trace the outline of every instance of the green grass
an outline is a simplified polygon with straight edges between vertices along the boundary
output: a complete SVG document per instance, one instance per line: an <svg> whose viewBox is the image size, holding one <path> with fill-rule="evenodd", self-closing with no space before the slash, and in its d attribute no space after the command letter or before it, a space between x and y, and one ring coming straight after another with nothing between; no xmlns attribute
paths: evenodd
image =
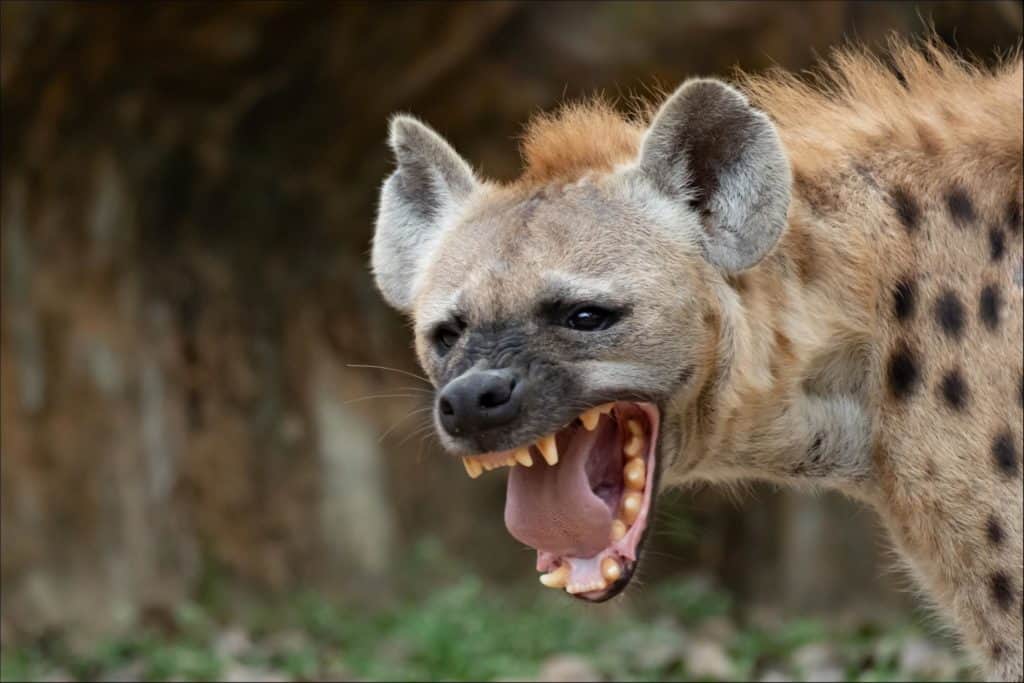
<svg viewBox="0 0 1024 683"><path fill-rule="evenodd" d="M314 594L299 595L279 606L251 612L246 618L224 623L196 604L179 607L170 635L143 631L96 645L83 654L54 642L5 650L0 657L0 681L37 680L59 671L81 680L92 680L111 672L129 670L148 680L211 680L240 667L297 681L335 678L482 680L532 678L549 656L570 653L581 655L603 678L619 680L691 680L684 649L711 619L726 620L734 609L730 597L697 581L674 581L657 586L623 607L595 609L573 603L563 596L538 589L514 593L488 588L475 577L464 577L412 603L370 611L350 605L332 603ZM838 652L849 680L878 681L897 679L898 642L909 630L881 630L871 625L843 631L818 621L796 620L775 628L738 625L720 639L739 679L757 675L769 666L794 671L788 659L797 649L810 643L826 642ZM253 645L238 653L224 654L215 646L219 635L229 628L245 630Z"/></svg>

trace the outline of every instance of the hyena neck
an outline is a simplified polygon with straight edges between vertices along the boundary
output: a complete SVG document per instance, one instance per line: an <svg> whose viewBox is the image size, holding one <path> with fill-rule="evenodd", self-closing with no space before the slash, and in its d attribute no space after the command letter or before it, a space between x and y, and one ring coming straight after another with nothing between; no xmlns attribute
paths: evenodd
<svg viewBox="0 0 1024 683"><path fill-rule="evenodd" d="M873 298L863 293L867 264L855 256L864 240L846 233L846 245L834 238L834 227L822 227L797 186L787 229L774 251L753 269L726 278L715 288L717 336L701 382L683 409L681 466L667 477L716 481L759 479L798 485L836 487L860 498L871 498L870 431L865 409L872 388L867 385L870 312L863 307Z"/></svg>

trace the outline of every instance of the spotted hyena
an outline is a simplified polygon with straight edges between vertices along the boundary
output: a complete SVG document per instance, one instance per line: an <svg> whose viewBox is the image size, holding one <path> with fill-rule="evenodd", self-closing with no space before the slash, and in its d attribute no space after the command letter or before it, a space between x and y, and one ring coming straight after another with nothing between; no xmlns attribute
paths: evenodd
<svg viewBox="0 0 1024 683"><path fill-rule="evenodd" d="M599 102L569 106L531 122L523 141L524 173L509 185L482 180L433 130L405 115L392 119L390 140L398 167L382 188L372 265L383 296L413 319L417 355L436 388L435 418L442 443L473 475L510 465L505 520L511 535L537 550L541 583L594 602L621 592L635 571L657 493L669 486L752 478L841 491L877 509L909 569L994 678L1021 678L1022 650L1022 65L1019 54L993 70L974 68L934 45L900 46L884 62L859 52L841 53L824 71L817 87L783 73L743 80L736 88L707 78L688 81L645 116L624 117Z"/></svg>

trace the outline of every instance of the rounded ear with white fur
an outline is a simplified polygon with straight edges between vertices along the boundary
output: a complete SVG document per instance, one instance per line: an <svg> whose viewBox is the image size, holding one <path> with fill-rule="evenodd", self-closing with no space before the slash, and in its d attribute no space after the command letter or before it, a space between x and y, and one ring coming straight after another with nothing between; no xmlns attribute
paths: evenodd
<svg viewBox="0 0 1024 683"><path fill-rule="evenodd" d="M396 158L397 168L382 186L373 243L371 261L377 285L388 303L400 310L408 312L411 308L414 280L440 234L446 221L465 201L478 184L470 167L441 136L424 124L407 115L398 115L391 120L389 144Z"/></svg>
<svg viewBox="0 0 1024 683"><path fill-rule="evenodd" d="M706 79L694 79L684 84L666 100L654 118L643 140L639 163L641 172L669 199L699 212L703 227L702 241L707 261L727 272L739 271L755 265L774 245L786 224L790 197L791 171L775 127L765 114L752 108L744 95L721 81Z"/></svg>

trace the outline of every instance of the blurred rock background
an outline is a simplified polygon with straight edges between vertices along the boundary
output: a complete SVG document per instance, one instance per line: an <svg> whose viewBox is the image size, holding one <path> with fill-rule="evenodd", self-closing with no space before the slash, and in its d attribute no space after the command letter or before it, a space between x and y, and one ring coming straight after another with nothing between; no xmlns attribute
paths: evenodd
<svg viewBox="0 0 1024 683"><path fill-rule="evenodd" d="M479 574L494 588L533 583L533 558L509 537L502 526L503 476L468 482L460 466L441 456L428 428L426 384L398 372L353 366L381 365L416 373L407 326L376 294L366 266L377 188L391 167L384 141L388 114L401 110L416 113L440 130L484 175L507 180L519 170L515 139L529 115L568 99L600 91L627 107L632 96L673 86L688 75L761 70L775 64L799 71L847 39L878 46L890 32L920 34L929 20L944 41L986 60L1019 42L1023 16L1018 2L465 3L4 3L0 4L0 94L2 98L2 347L0 351L0 641L10 644L52 633L100 634L127 629L217 585L234 593L263 596L310 588L372 602L394 593L412 547L429 536L455 561L452 571ZM649 585L682 572L710 575L742 605L788 611L907 610L871 514L835 497L807 498L756 487L738 503L715 491L674 493L662 508L645 575Z"/></svg>

